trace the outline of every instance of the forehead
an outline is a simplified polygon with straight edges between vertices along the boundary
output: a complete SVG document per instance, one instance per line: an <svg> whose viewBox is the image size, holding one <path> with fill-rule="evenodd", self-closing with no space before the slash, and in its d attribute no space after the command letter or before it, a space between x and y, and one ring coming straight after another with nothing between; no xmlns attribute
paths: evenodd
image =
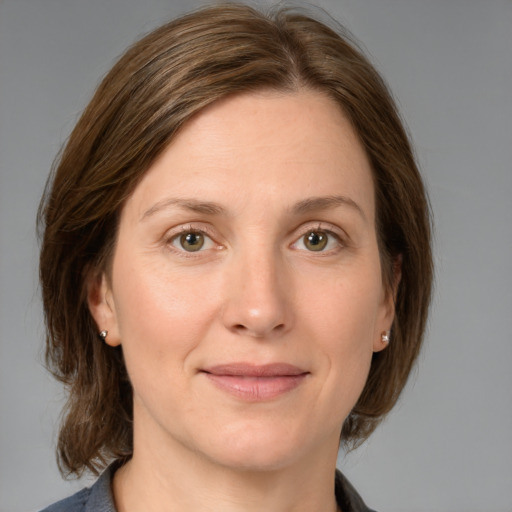
<svg viewBox="0 0 512 512"><path fill-rule="evenodd" d="M316 91L302 90L294 93L269 91L236 95L217 102L201 112L188 122L146 173L125 206L139 216L151 206L169 196L194 198L217 203L227 202L234 213L255 202L275 207L279 205L285 208L308 197L334 195L342 195L350 198L359 205L369 219L374 219L374 197L372 173L367 156L351 124L337 104L325 95Z"/></svg>

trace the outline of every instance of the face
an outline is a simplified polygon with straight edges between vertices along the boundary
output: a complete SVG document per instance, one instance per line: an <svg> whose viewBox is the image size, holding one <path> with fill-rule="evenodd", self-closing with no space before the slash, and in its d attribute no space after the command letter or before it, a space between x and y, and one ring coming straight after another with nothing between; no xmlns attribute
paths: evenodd
<svg viewBox="0 0 512 512"><path fill-rule="evenodd" d="M373 352L385 348L380 334L391 327L393 316L392 300L383 285L375 225L374 191L369 160L348 121L334 102L317 92L305 91L294 93L261 92L231 97L211 106L189 122L144 176L122 210L111 275L89 289L89 304L99 329L108 329L107 344L121 344L134 392L135 457L140 451L182 451L223 466L248 469L274 469L319 457L336 457L342 423L355 404L365 384Z"/></svg>

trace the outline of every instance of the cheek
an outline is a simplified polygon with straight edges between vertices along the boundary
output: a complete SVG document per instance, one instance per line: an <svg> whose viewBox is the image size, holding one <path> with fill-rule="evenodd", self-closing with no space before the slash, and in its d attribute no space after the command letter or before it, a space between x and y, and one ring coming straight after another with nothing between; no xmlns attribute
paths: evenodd
<svg viewBox="0 0 512 512"><path fill-rule="evenodd" d="M382 291L380 274L370 266L366 266L359 271L353 267L347 273L325 281L323 286L316 287L314 292L304 289L300 295L303 297L302 318L309 331L309 338L314 339L324 356L325 363L328 368L328 385L326 389L333 391L333 400L338 401L341 393L345 394L349 404L356 401L365 384L372 358L375 338L378 334Z"/></svg>
<svg viewBox="0 0 512 512"><path fill-rule="evenodd" d="M315 287L303 287L299 294L302 305L302 310L317 327L318 331L323 333L322 338L329 340L342 340L346 343L335 345L342 351L342 345L346 344L350 346L372 348L374 337L378 325L382 300L382 287L380 274L369 265L365 265L360 268L352 267L340 272L336 275L328 275L323 279L318 281Z"/></svg>
<svg viewBox="0 0 512 512"><path fill-rule="evenodd" d="M190 275L184 275L166 264L165 258L135 254L135 256L127 257L121 255L115 260L114 275L114 299L116 307L116 312L123 339L127 339L132 336L134 327L138 333L143 329L147 334L164 331L169 335L179 319L184 319L195 316L199 302L203 300L204 294L199 286L202 280ZM125 254L131 254L128 249Z"/></svg>
<svg viewBox="0 0 512 512"><path fill-rule="evenodd" d="M144 386L157 387L159 379L168 379L173 373L185 371L187 355L193 350L204 336L210 318L214 315L215 305L203 288L198 286L197 280L168 269L164 264L157 265L143 260L135 261L119 258L116 262L114 281L114 299L119 332L127 368L135 388L139 382ZM205 283L207 291L213 283Z"/></svg>

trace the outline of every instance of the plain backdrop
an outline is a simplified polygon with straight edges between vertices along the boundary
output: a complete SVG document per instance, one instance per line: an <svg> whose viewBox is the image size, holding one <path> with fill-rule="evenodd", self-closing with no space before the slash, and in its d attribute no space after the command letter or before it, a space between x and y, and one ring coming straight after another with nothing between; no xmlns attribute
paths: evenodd
<svg viewBox="0 0 512 512"><path fill-rule="evenodd" d="M372 60L390 84L412 134L422 171L429 187L436 225L436 292L424 352L399 405L368 443L347 457L340 456L339 464L370 505L381 512L420 511L455 512L512 511L512 198L512 1L506 0L327 0L317 2L361 39ZM43 327L37 277L36 209L51 163L100 79L128 44L163 21L197 6L200 2L169 0L0 0L0 512L35 511L83 486L86 482L62 482L55 465L54 444L63 393L42 368Z"/></svg>

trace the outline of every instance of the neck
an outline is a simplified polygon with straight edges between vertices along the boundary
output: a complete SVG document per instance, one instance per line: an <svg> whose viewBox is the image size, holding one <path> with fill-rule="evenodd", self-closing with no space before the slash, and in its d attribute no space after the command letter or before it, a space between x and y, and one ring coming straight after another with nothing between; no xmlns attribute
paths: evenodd
<svg viewBox="0 0 512 512"><path fill-rule="evenodd" d="M137 512L141 511L162 512L183 512L193 510L197 512L248 512L266 510L277 512L311 512L316 511L335 512L337 508L334 495L334 471L321 482L315 478L313 486L310 477L291 479L289 475L275 473L264 475L246 474L220 475L201 482L196 475L191 479L172 473L173 477L167 477L155 468L148 472L144 472L131 461L117 472L114 478L114 494L118 512Z"/></svg>
<svg viewBox="0 0 512 512"><path fill-rule="evenodd" d="M321 448L314 457L305 457L273 469L234 468L220 465L190 450L179 443L160 443L149 433L136 433L134 441L134 457L115 473L113 484L113 489L118 512L183 512L193 510L197 512L215 511L232 512L270 510L274 512L335 512L337 508L335 500L334 484L336 452L329 457Z"/></svg>

